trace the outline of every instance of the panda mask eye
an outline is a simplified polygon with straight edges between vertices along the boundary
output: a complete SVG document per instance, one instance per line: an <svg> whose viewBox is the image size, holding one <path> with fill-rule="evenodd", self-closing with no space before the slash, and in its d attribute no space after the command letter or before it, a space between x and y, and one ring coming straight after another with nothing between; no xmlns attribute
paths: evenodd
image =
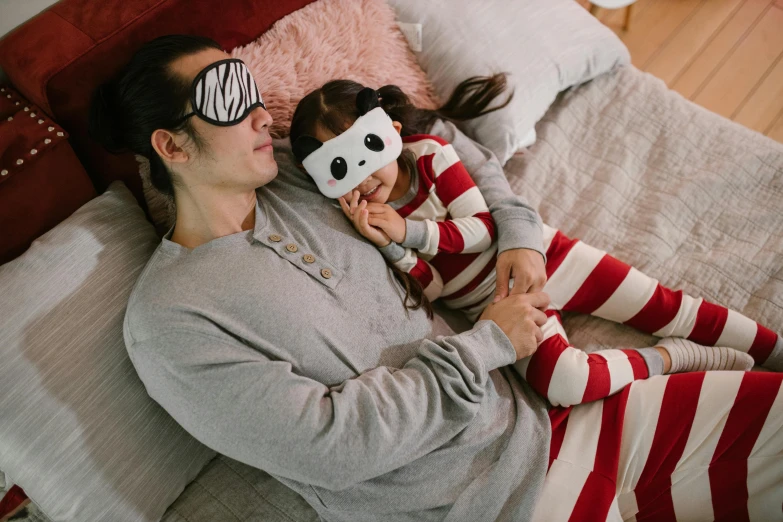
<svg viewBox="0 0 783 522"><path fill-rule="evenodd" d="M332 160L330 167L332 177L338 180L342 180L346 176L347 172L347 164L345 160L341 157L337 157Z"/></svg>
<svg viewBox="0 0 783 522"><path fill-rule="evenodd" d="M383 140L375 134L370 133L366 135L364 139L364 143L365 147L374 152L380 152L385 148Z"/></svg>

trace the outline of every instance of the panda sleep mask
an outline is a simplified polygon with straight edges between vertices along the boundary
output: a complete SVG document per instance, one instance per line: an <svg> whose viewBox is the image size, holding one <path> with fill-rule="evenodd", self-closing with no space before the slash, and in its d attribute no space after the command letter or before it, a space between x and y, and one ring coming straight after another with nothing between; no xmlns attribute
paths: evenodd
<svg viewBox="0 0 783 522"><path fill-rule="evenodd" d="M360 116L348 130L326 142L322 142L311 136L300 136L292 146L294 155L313 179L323 195L334 199L349 193L374 172L396 160L402 152L402 141L399 134L392 124L392 119L380 106L377 93L368 87L357 94L357 106Z"/></svg>
<svg viewBox="0 0 783 522"><path fill-rule="evenodd" d="M253 76L247 67L241 60L233 58L218 61L211 64L201 71L195 78L191 87L190 99L193 112L182 117L183 120L194 115L211 124L219 126L233 126L243 121L252 110L259 106L266 109Z"/></svg>

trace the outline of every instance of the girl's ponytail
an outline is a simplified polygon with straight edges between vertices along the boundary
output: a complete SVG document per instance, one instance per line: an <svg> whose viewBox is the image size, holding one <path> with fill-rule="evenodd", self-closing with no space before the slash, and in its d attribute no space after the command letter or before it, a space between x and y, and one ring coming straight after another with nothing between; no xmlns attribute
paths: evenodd
<svg viewBox="0 0 783 522"><path fill-rule="evenodd" d="M394 85L387 85L382 87L377 91L381 99L381 106L393 119L402 123L402 136L426 133L436 119L444 119L452 121L466 121L495 111L506 107L513 97L513 92L509 93L503 102L493 107L488 107L508 88L506 73L498 73L487 77L477 76L471 77L461 82L455 89L444 105L435 110L422 109L413 105L407 95L398 87Z"/></svg>

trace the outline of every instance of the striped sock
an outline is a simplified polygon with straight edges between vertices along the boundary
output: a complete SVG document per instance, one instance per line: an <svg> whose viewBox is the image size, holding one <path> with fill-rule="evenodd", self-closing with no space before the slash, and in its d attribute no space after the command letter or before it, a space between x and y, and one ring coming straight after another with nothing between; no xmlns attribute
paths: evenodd
<svg viewBox="0 0 783 522"><path fill-rule="evenodd" d="M714 371L718 370L739 371L748 371L754 366L754 359L749 355L740 351L725 347L712 347L704 346L682 338L670 337L661 340L655 345L665 348L671 357L672 363L669 373L675 373L693 371Z"/></svg>

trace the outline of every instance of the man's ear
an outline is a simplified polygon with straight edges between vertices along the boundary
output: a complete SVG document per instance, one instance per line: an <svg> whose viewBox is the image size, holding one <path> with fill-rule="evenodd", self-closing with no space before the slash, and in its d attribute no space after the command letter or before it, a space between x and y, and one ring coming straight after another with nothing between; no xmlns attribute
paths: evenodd
<svg viewBox="0 0 783 522"><path fill-rule="evenodd" d="M392 121L392 124L398 133L399 134L400 134L402 129L402 125L400 122L396 121Z"/></svg>
<svg viewBox="0 0 783 522"><path fill-rule="evenodd" d="M319 140L311 136L305 135L301 135L292 145L292 151L297 160L301 163L313 152L321 147L324 144Z"/></svg>
<svg viewBox="0 0 783 522"><path fill-rule="evenodd" d="M176 136L169 131L164 129L157 129L152 134L151 139L151 143L154 149L163 161L169 163L185 163L188 159L188 155L177 143Z"/></svg>

